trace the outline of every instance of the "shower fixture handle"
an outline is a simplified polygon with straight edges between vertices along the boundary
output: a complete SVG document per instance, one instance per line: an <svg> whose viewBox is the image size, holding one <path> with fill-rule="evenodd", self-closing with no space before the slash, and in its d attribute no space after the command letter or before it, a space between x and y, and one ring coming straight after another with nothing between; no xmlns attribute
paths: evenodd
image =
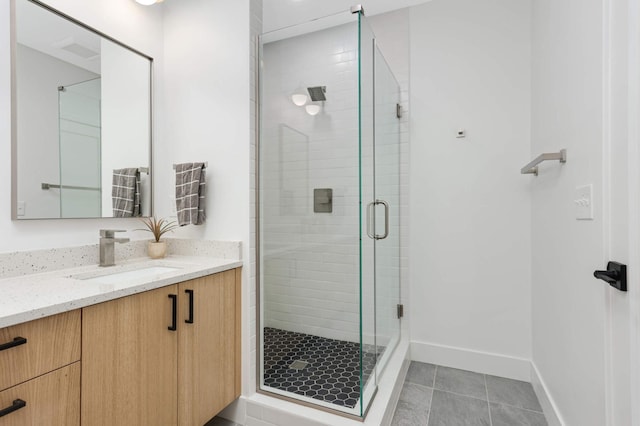
<svg viewBox="0 0 640 426"><path fill-rule="evenodd" d="M379 240L387 238L389 234L389 205L385 200L376 199L375 201L371 202L367 205L367 226L366 224L367 235L372 239ZM383 205L385 213L385 232L381 235L377 234L374 228L372 233L372 229L371 223L375 228L375 224L372 220L372 214L375 210L375 205Z"/></svg>

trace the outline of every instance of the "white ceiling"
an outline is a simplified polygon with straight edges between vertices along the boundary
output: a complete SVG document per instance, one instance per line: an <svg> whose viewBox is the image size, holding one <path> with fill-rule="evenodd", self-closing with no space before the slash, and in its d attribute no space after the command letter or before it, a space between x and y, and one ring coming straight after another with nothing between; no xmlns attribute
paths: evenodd
<svg viewBox="0 0 640 426"><path fill-rule="evenodd" d="M321 17L337 13L342 11L348 13L352 5L362 4L366 16L370 16L427 2L431 0L263 0L263 32L267 32L308 21Z"/></svg>
<svg viewBox="0 0 640 426"><path fill-rule="evenodd" d="M24 1L16 1L16 33L18 42L31 48L93 72L100 75L100 65L101 37L85 29L30 2ZM79 55L65 49L86 49L87 54ZM88 53L95 51L95 55Z"/></svg>

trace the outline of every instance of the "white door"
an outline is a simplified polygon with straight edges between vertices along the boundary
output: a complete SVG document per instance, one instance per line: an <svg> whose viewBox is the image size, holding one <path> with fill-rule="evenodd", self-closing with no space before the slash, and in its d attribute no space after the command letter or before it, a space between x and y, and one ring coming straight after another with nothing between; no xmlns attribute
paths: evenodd
<svg viewBox="0 0 640 426"><path fill-rule="evenodd" d="M640 175L639 130L640 98L638 89L640 85L640 42L638 28L640 17L637 0L610 0L609 17L605 16L605 35L606 43L604 47L606 65L604 91L605 98L604 137L604 196L603 203L605 207L604 235L605 261L613 260L627 265L628 292L621 292L609 286L605 296L606 311L605 350L607 397L607 423L612 426L640 425L640 328L639 324L640 286ZM606 107L608 99L610 108Z"/></svg>

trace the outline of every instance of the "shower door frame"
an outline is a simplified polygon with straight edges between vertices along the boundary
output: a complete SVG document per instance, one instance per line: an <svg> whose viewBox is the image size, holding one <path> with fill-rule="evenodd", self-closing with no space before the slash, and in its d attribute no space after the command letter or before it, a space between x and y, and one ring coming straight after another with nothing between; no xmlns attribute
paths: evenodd
<svg viewBox="0 0 640 426"><path fill-rule="evenodd" d="M261 288L263 284L261 276L263 268L262 264L261 235L262 229L261 222L262 218L261 209L261 167L262 117L261 98L262 100L261 63L263 56L261 42L261 34L255 37L256 55L256 62L255 85L256 89L255 136L255 240L256 301L255 305L256 313L256 392L340 416L361 421L365 419L377 392L379 374L384 368L379 367L376 347L376 362L369 376L374 382L368 381L362 384L362 373L360 398L352 410L360 410L360 415L342 411L346 408L338 405L331 407L317 403L263 389L264 353L263 324L262 293ZM358 15L357 24L359 50L361 38L361 22L364 15L363 11L357 10L351 12ZM363 327L361 322L360 329L360 368L362 372L362 361L363 346L362 331ZM375 293L375 239L373 243L374 253L373 275L374 279L371 285ZM375 60L376 40L373 36L371 45L373 54L372 59ZM361 95L361 75L358 71L358 100ZM398 318L397 326L398 342L401 338L401 332L400 319ZM362 291L360 288L360 307L359 314L362 319ZM398 303L400 303L400 277L398 273ZM367 237L363 232L362 221L359 232L361 239ZM399 141L398 137L398 169L400 166ZM398 242L398 263L400 260L400 242ZM362 108L358 106L358 116L362 117ZM358 133L359 143L362 136L362 127ZM375 63L372 63L372 77L375 72ZM374 315L374 331L378 320ZM360 259L363 255L362 247L360 242ZM375 136L372 141L372 146L375 151ZM371 178L375 181L375 166ZM359 54L358 59L360 68L362 59ZM362 167L360 166L358 175L362 176ZM360 197L361 205L366 205L365 201ZM373 123L373 131L375 135L375 118ZM362 269L359 276L362 285ZM363 158L360 151L358 162ZM392 350L397 349L397 341ZM368 395L365 400L365 387ZM375 85L370 88L375 92ZM376 84L374 78L371 83ZM374 312L376 302L374 298Z"/></svg>

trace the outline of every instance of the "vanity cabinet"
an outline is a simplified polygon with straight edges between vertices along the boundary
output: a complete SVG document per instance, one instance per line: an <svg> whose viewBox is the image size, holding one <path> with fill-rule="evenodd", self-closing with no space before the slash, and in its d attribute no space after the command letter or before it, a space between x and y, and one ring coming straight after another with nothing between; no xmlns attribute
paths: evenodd
<svg viewBox="0 0 640 426"><path fill-rule="evenodd" d="M73 426L80 424L80 361L81 314L79 309L68 312L0 329L0 426L29 425Z"/></svg>
<svg viewBox="0 0 640 426"><path fill-rule="evenodd" d="M240 268L191 280L150 291L83 308L82 347L82 424L87 425L164 425L201 426L240 395Z"/></svg>

